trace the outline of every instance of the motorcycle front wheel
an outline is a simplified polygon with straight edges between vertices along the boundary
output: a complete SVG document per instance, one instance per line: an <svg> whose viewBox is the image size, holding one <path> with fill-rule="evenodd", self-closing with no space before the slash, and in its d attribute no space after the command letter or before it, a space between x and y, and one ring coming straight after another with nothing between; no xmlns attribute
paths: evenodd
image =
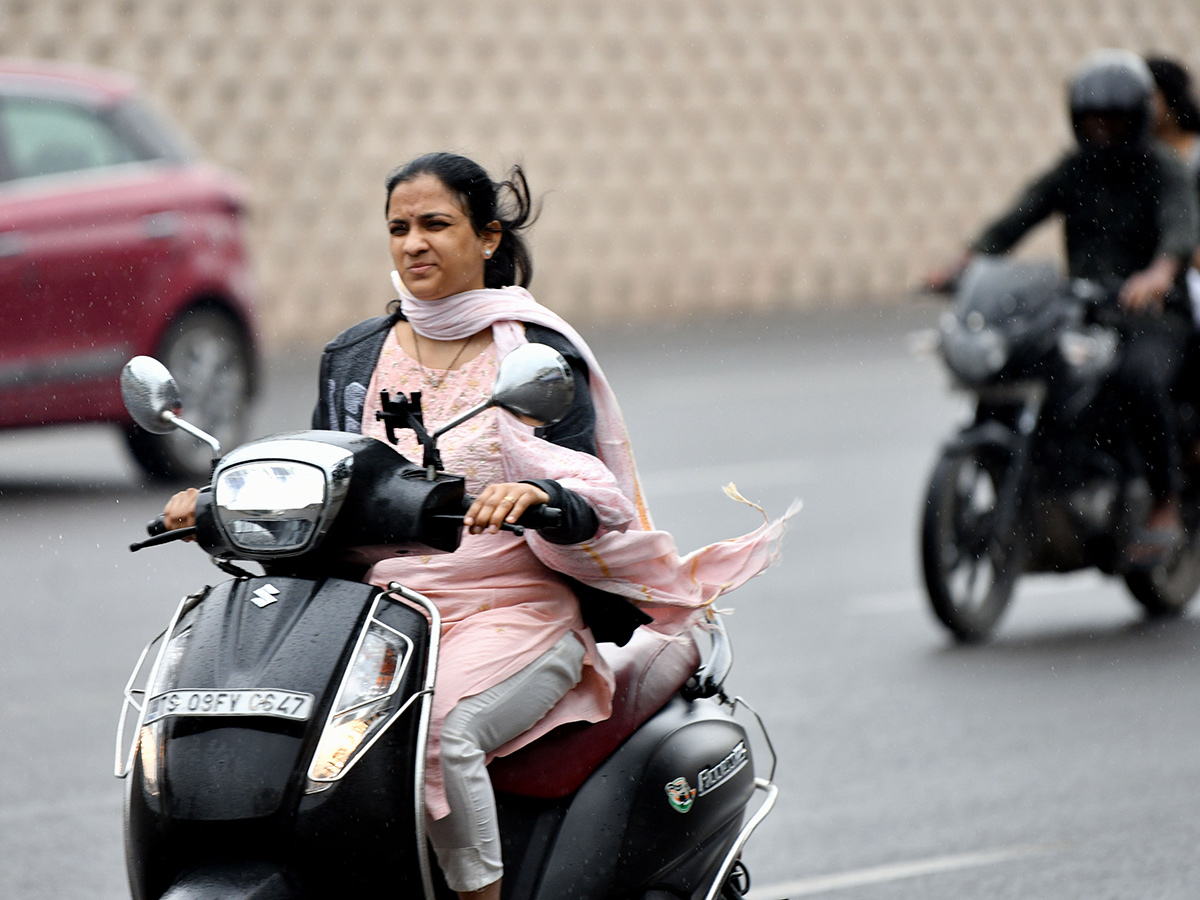
<svg viewBox="0 0 1200 900"><path fill-rule="evenodd" d="M1014 548L995 536L996 513L1006 464L985 448L950 452L939 460L929 483L922 525L922 563L925 584L934 614L959 642L979 642L989 637L1010 600L1020 568Z"/></svg>

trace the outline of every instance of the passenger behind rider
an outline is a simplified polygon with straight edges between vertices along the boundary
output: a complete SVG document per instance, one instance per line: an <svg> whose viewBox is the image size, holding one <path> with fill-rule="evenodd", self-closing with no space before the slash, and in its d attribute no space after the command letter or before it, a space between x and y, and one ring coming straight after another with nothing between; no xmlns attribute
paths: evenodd
<svg viewBox="0 0 1200 900"><path fill-rule="evenodd" d="M1200 198L1200 108L1193 95L1190 76L1185 67L1176 60L1154 55L1146 60L1155 81L1153 100L1153 133L1160 142L1174 151L1183 164ZM1176 384L1176 393L1190 417L1188 432L1192 438L1200 438L1200 251L1198 251L1186 273L1186 282L1194 328L1186 355L1184 367ZM1194 443L1189 452L1194 460L1200 460L1200 443Z"/></svg>
<svg viewBox="0 0 1200 900"><path fill-rule="evenodd" d="M1113 440L1129 434L1145 466L1153 503L1146 524L1127 550L1135 561L1152 564L1179 541L1182 534L1180 448L1170 389L1178 375L1192 328L1183 277L1200 241L1200 217L1195 186L1174 154L1149 136L1154 80L1146 63L1134 53L1105 49L1088 56L1067 84L1071 121L1078 146L1027 188L1014 205L989 225L956 262L925 277L926 288L943 291L952 286L977 254L1004 254L1037 224L1054 214L1062 215L1069 276L1120 284L1117 303L1127 315L1122 323L1123 349L1121 363L1106 387L1104 437Z"/></svg>
<svg viewBox="0 0 1200 900"><path fill-rule="evenodd" d="M544 342L564 353L576 374L576 405L563 421L539 431L494 408L447 434L439 445L448 471L466 474L468 492L479 495L466 515L462 546L454 554L390 557L376 562L366 580L383 587L396 580L432 599L443 619L426 769L427 830L449 887L463 897L498 900L503 870L495 800L485 760L507 754L563 722L602 720L612 711L613 678L595 640L624 641L642 621L669 635L704 619L712 600L766 568L774 558L783 520L680 559L670 535L654 530L640 491L623 420L604 375L580 334L523 290L533 267L522 233L533 217L529 190L519 167L497 185L476 162L437 152L395 169L387 178L386 216L397 292L389 314L354 325L325 347L313 427L386 437L377 417L379 391L421 392L425 426L432 431L488 398L500 358L526 341ZM565 510L564 522L548 535L504 532L530 505L548 502ZM194 524L196 491L173 496L163 515L171 529ZM406 431L396 449L418 462L422 457L414 436ZM579 597L589 600L586 620Z"/></svg>
<svg viewBox="0 0 1200 900"><path fill-rule="evenodd" d="M1156 84L1152 99L1152 130L1155 138L1173 150L1184 166L1196 187L1200 192L1200 107L1193 96L1190 75L1184 66L1177 61L1166 57L1150 56L1145 59Z"/></svg>

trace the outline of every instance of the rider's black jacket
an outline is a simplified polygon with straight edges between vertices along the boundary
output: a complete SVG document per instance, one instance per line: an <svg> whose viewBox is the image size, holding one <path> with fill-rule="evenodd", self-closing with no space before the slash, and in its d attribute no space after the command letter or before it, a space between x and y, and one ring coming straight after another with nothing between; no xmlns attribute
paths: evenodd
<svg viewBox="0 0 1200 900"><path fill-rule="evenodd" d="M1111 284L1146 268L1159 256L1180 260L1175 289L1168 296L1162 317L1131 317L1122 330L1125 347L1119 368L1108 381L1101 419L1112 434L1127 434L1141 450L1150 489L1156 500L1165 500L1180 491L1180 456L1176 423L1170 390L1182 366L1191 318L1184 281L1187 267L1200 241L1200 216L1196 191L1183 165L1167 147L1155 142L1132 148L1074 151L1033 182L1010 210L992 223L972 246L977 253L1005 253L1035 225L1055 213L1063 215L1069 275Z"/></svg>
<svg viewBox="0 0 1200 900"><path fill-rule="evenodd" d="M1063 215L1069 275L1101 281L1124 278L1147 267L1159 255L1181 260L1180 278L1200 241L1200 215L1195 187L1181 162L1165 147L1156 142L1145 147L1119 151L1092 152L1079 150L1067 155L1057 165L1034 181L1010 210L994 221L971 246L977 253L998 254L1008 251L1034 226L1054 213Z"/></svg>

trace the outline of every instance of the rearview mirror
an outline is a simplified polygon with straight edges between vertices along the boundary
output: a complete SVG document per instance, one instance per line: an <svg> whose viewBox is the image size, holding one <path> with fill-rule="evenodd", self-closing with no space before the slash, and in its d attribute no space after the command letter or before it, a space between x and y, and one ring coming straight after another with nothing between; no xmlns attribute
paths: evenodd
<svg viewBox="0 0 1200 900"><path fill-rule="evenodd" d="M574 373L561 355L548 345L528 343L513 350L500 362L491 397L483 403L469 410L436 431L431 437L434 442L443 434L491 407L499 407L522 419L525 423L539 426L553 424L566 416L573 404L575 393Z"/></svg>
<svg viewBox="0 0 1200 900"><path fill-rule="evenodd" d="M156 359L146 356L135 356L125 365L120 376L120 388L125 407L139 427L153 434L167 434L175 429L174 419L180 415L182 410L182 401L178 386L167 368Z"/></svg>
<svg viewBox="0 0 1200 900"><path fill-rule="evenodd" d="M569 413L575 396L574 374L565 360L556 350L544 344L528 343L513 350L500 363L491 398L492 405L498 406L534 424L547 425L557 423Z"/></svg>
<svg viewBox="0 0 1200 900"><path fill-rule="evenodd" d="M216 438L181 418L182 400L178 386L168 369L156 359L146 356L135 356L125 365L120 376L120 390L127 410L138 426L153 434L166 434L176 429L185 431L208 444L217 456L220 452L220 445Z"/></svg>

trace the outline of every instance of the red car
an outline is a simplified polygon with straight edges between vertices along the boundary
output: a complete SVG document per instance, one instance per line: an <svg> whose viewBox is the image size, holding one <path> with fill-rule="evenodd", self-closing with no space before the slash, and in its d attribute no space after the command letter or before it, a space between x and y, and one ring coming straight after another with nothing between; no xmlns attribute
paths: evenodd
<svg viewBox="0 0 1200 900"><path fill-rule="evenodd" d="M119 370L132 355L152 355L167 364L179 383L187 418L231 447L242 440L257 370L253 285L242 236L246 189L236 176L199 160L192 147L146 108L133 81L119 74L47 63L0 60L0 428L79 422L114 422L124 428L134 457L151 476L168 479L206 479L210 466L210 449L182 431L159 437L136 429L123 408L118 386Z"/></svg>

